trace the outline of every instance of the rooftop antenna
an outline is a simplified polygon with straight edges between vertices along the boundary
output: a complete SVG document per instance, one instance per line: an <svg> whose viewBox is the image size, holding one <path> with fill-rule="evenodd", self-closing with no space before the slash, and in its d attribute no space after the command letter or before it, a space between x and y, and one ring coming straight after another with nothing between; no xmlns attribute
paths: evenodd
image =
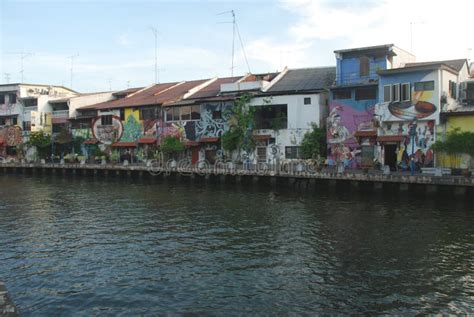
<svg viewBox="0 0 474 317"><path fill-rule="evenodd" d="M472 48L467 48L467 60L470 61L471 57Z"/></svg>
<svg viewBox="0 0 474 317"><path fill-rule="evenodd" d="M10 82L10 73L4 73L5 80L6 84L9 84Z"/></svg>
<svg viewBox="0 0 474 317"><path fill-rule="evenodd" d="M70 76L70 88L73 89L73 71L74 63L74 59L80 55L77 52L76 55L72 55L67 57L67 58L71 59Z"/></svg>
<svg viewBox="0 0 474 317"><path fill-rule="evenodd" d="M233 27L232 32L232 49L231 70L231 77L233 77L234 69L235 44L235 36L237 32L237 36L238 35L244 57L247 65L248 71L250 73L251 73L249 65L245 51L241 37L236 20L236 16L234 10L229 10L231 11L227 11L219 13L218 15L221 15L230 13L232 17L232 21L230 22L219 22L222 23L232 23Z"/></svg>
<svg viewBox="0 0 474 317"><path fill-rule="evenodd" d="M20 56L21 66L20 72L21 76L21 83L23 83L24 79L24 59L26 58L34 55L34 53L30 52L25 52L21 51L23 52L9 52L6 54L13 54L18 55Z"/></svg>
<svg viewBox="0 0 474 317"><path fill-rule="evenodd" d="M130 88L130 80L127 80L126 83L127 90L128 89Z"/></svg>
<svg viewBox="0 0 474 317"><path fill-rule="evenodd" d="M155 79L154 83L157 84L158 82L158 73L157 56L157 43L158 31L156 27L149 27L153 33L155 41Z"/></svg>
<svg viewBox="0 0 474 317"><path fill-rule="evenodd" d="M112 85L111 87L112 79L110 78L108 78L107 81L109 85L109 91L112 91Z"/></svg>

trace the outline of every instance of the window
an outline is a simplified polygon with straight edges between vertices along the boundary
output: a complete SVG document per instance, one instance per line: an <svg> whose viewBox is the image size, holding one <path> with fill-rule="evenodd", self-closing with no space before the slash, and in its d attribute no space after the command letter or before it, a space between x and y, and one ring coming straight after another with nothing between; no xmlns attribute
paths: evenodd
<svg viewBox="0 0 474 317"><path fill-rule="evenodd" d="M288 124L287 105L270 105L272 106L260 107L255 107L255 111L254 115L255 121L255 129L273 129L275 130L286 129Z"/></svg>
<svg viewBox="0 0 474 317"><path fill-rule="evenodd" d="M367 56L363 56L359 58L360 64L360 77L369 76L369 72L370 68L369 58Z"/></svg>
<svg viewBox="0 0 474 317"><path fill-rule="evenodd" d="M333 92L333 98L334 100L341 99L351 99L351 90L349 89L344 89L342 90L337 90Z"/></svg>
<svg viewBox="0 0 474 317"><path fill-rule="evenodd" d="M191 120L191 107L187 106L185 107L181 107L180 111L181 113L181 120L186 121Z"/></svg>
<svg viewBox="0 0 474 317"><path fill-rule="evenodd" d="M215 119L222 119L222 113L219 109L219 111L213 111L212 114L212 118Z"/></svg>
<svg viewBox="0 0 474 317"><path fill-rule="evenodd" d="M257 147L257 154L258 162L266 162L267 150L267 148L265 147Z"/></svg>
<svg viewBox="0 0 474 317"><path fill-rule="evenodd" d="M180 120L179 113L179 108L177 107L170 107L165 109L166 113L165 111L166 117L166 121L178 121Z"/></svg>
<svg viewBox="0 0 474 317"><path fill-rule="evenodd" d="M304 105L310 105L311 103L311 98L309 97L305 97L304 100Z"/></svg>
<svg viewBox="0 0 474 317"><path fill-rule="evenodd" d="M6 125L6 119L4 118L0 118L0 126L2 126Z"/></svg>
<svg viewBox="0 0 474 317"><path fill-rule="evenodd" d="M376 98L376 92L377 88L373 87L375 88L359 88L355 90L355 100L375 100Z"/></svg>
<svg viewBox="0 0 474 317"><path fill-rule="evenodd" d="M299 159L300 157L300 147L298 146L289 146L285 147L285 158L288 159Z"/></svg>
<svg viewBox="0 0 474 317"><path fill-rule="evenodd" d="M457 90L457 86L456 82L452 81L449 81L449 88L450 96L454 99L456 99L457 93L456 95Z"/></svg>
<svg viewBox="0 0 474 317"><path fill-rule="evenodd" d="M401 101L400 100L400 84L393 84L392 87L392 101L397 102Z"/></svg>
<svg viewBox="0 0 474 317"><path fill-rule="evenodd" d="M16 117L12 117L12 121L11 119L12 125L17 125L18 123L18 118Z"/></svg>
<svg viewBox="0 0 474 317"><path fill-rule="evenodd" d="M5 104L5 95L1 94L0 95L0 104Z"/></svg>
<svg viewBox="0 0 474 317"><path fill-rule="evenodd" d="M465 99L470 100L474 100L474 83L464 83L466 84L465 93Z"/></svg>
<svg viewBox="0 0 474 317"><path fill-rule="evenodd" d="M17 98L16 94L9 94L9 104L15 104L17 102Z"/></svg>
<svg viewBox="0 0 474 317"><path fill-rule="evenodd" d="M108 124L108 126L112 125L112 115L105 115L101 116L101 125L107 126Z"/></svg>
<svg viewBox="0 0 474 317"><path fill-rule="evenodd" d="M16 146L10 146L6 147L6 154L9 156L16 156L17 154L17 150Z"/></svg>
<svg viewBox="0 0 474 317"><path fill-rule="evenodd" d="M191 120L199 120L200 118L200 106L192 106L191 109Z"/></svg>
<svg viewBox="0 0 474 317"><path fill-rule="evenodd" d="M23 121L23 131L31 131L31 121Z"/></svg>
<svg viewBox="0 0 474 317"><path fill-rule="evenodd" d="M156 108L142 108L141 110L140 108L139 116L140 120L153 120L158 118L158 109Z"/></svg>
<svg viewBox="0 0 474 317"><path fill-rule="evenodd" d="M411 101L411 94L410 83L405 83L401 84L401 101Z"/></svg>
<svg viewBox="0 0 474 317"><path fill-rule="evenodd" d="M416 81L414 90L417 91L430 91L434 90L434 81L425 81L423 82L417 82Z"/></svg>
<svg viewBox="0 0 474 317"><path fill-rule="evenodd" d="M121 121L125 121L125 109L120 109L120 119Z"/></svg>
<svg viewBox="0 0 474 317"><path fill-rule="evenodd" d="M391 102L392 100L391 96L392 88L391 90L391 85L385 85L384 88L384 102Z"/></svg>

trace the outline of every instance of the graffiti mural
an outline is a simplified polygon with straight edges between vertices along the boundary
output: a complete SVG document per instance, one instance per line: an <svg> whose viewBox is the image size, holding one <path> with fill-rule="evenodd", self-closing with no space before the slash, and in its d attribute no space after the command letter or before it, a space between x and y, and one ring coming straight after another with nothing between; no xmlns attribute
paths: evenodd
<svg viewBox="0 0 474 317"><path fill-rule="evenodd" d="M121 138L120 139L121 142L136 142L142 135L142 127L140 123L135 117L134 115L129 115L126 119L125 123L123 126L123 134Z"/></svg>
<svg viewBox="0 0 474 317"><path fill-rule="evenodd" d="M419 122L415 123L412 121L410 122L396 122L384 124L380 129L381 134L389 136L392 135L401 135L403 138L399 145L397 156L397 164L403 167L408 167L409 159L412 154L414 154L415 162L422 167L433 167L434 163L434 154L431 148L435 141L435 121ZM414 137L409 137L411 126L416 123L416 133Z"/></svg>
<svg viewBox="0 0 474 317"><path fill-rule="evenodd" d="M119 117L115 116L112 116L112 125L102 125L101 117L97 117L92 124L92 132L94 137L101 143L108 145L110 145L118 141L122 136L124 130L123 125Z"/></svg>
<svg viewBox="0 0 474 317"><path fill-rule="evenodd" d="M22 129L18 126L8 126L10 127L5 127L1 129L0 130L0 140L3 140L4 144L4 146L17 146L23 143Z"/></svg>
<svg viewBox="0 0 474 317"><path fill-rule="evenodd" d="M80 128L78 129L72 129L71 132L73 137L76 138L80 138L87 139L91 138L92 134L92 130L89 128Z"/></svg>
<svg viewBox="0 0 474 317"><path fill-rule="evenodd" d="M227 131L229 127L227 122L231 116L231 111L232 105L228 103L218 103L216 104L208 104L202 105L201 118L200 120L196 122L195 128L196 138L209 137L220 137Z"/></svg>
<svg viewBox="0 0 474 317"><path fill-rule="evenodd" d="M373 119L375 100L358 101L352 100L344 100L344 102L334 101L330 104L330 112L327 121L327 130L328 158L330 163L334 164L338 162L343 162L346 167L358 167L361 163L360 152L361 154L360 145L354 135L356 131L372 130L374 128L373 123Z"/></svg>

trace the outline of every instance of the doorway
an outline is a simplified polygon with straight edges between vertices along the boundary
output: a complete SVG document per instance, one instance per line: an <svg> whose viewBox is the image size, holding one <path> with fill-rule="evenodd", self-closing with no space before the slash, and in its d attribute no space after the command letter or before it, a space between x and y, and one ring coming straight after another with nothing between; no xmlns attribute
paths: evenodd
<svg viewBox="0 0 474 317"><path fill-rule="evenodd" d="M199 160L199 147L192 147L191 150L192 151L191 160L192 165L195 165Z"/></svg>
<svg viewBox="0 0 474 317"><path fill-rule="evenodd" d="M396 170L397 162L397 145L395 144L385 144L384 147L384 165L388 165L389 166L391 171L395 171Z"/></svg>

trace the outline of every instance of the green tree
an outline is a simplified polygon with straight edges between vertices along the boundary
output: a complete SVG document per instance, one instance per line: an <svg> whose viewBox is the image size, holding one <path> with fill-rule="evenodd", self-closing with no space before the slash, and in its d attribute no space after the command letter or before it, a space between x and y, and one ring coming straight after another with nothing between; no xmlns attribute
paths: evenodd
<svg viewBox="0 0 474 317"><path fill-rule="evenodd" d="M51 137L50 135L46 135L43 131L39 131L37 132L31 132L29 138L28 145L36 147L38 154L39 158L46 158L48 157L50 153L51 142Z"/></svg>
<svg viewBox="0 0 474 317"><path fill-rule="evenodd" d="M180 152L184 151L185 147L183 143L179 138L172 136L168 136L163 138L161 143L160 148L163 153L168 155L172 155L172 156Z"/></svg>
<svg viewBox="0 0 474 317"><path fill-rule="evenodd" d="M255 119L254 117L255 107L248 107L252 97L248 94L245 94L236 99L233 106L229 111L229 129L222 135L222 143L224 150L231 152L236 151L240 152L240 150L251 151L254 146L252 135L253 129L255 125Z"/></svg>
<svg viewBox="0 0 474 317"><path fill-rule="evenodd" d="M316 123L311 123L311 131L306 132L303 138L300 149L301 154L303 159L315 159L319 156L325 156L326 152L326 131L318 126Z"/></svg>

